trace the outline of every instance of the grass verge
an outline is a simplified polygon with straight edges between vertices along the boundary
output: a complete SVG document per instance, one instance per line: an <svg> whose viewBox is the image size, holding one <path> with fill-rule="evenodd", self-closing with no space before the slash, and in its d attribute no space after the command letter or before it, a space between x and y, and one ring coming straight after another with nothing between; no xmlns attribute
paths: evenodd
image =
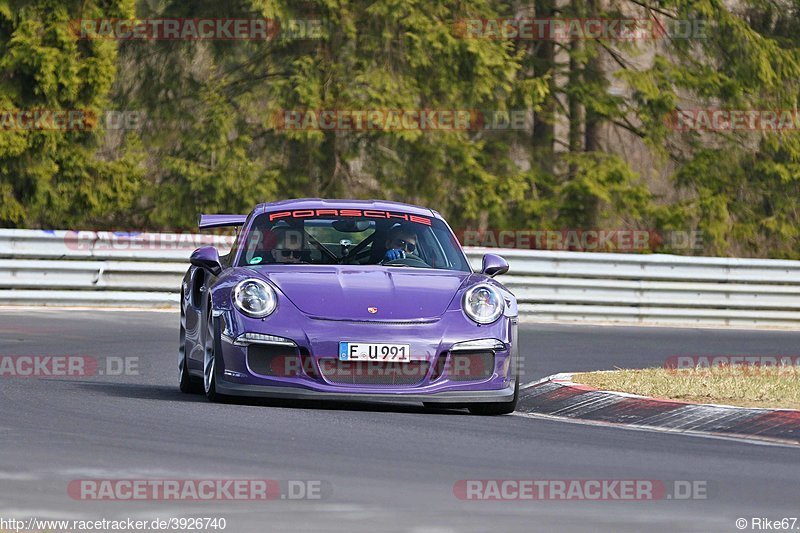
<svg viewBox="0 0 800 533"><path fill-rule="evenodd" d="M800 369L793 367L720 367L689 369L674 369L656 368L636 370L618 370L606 372L579 373L573 374L573 382L605 390L699 403L725 404L748 407L800 409Z"/></svg>

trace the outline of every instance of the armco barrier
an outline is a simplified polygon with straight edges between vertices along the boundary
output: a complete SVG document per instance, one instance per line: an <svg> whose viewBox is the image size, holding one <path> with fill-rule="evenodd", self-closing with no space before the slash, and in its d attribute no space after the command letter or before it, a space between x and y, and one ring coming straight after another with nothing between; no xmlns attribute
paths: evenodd
<svg viewBox="0 0 800 533"><path fill-rule="evenodd" d="M800 327L800 261L593 253L468 248L467 253L474 267L478 269L483 253L499 253L509 261L512 270L501 279L517 295L523 319L633 323ZM145 307L175 307L181 278L186 269L188 256L195 247L212 244L224 251L233 242L230 236L213 235L46 231L0 229L0 304L23 305Z"/></svg>

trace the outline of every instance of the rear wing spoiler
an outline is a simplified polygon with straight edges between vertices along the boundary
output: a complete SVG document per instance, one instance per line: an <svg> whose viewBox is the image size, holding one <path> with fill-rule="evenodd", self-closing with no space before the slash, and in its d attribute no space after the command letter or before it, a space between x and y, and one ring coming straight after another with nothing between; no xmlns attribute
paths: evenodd
<svg viewBox="0 0 800 533"><path fill-rule="evenodd" d="M199 228L203 229L223 227L242 226L247 219L247 215L225 214L221 214L211 215L201 214L199 221Z"/></svg>

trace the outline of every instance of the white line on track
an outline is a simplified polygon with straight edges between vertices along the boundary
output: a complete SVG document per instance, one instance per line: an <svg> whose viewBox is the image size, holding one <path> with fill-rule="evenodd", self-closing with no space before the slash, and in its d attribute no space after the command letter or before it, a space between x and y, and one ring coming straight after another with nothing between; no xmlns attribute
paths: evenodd
<svg viewBox="0 0 800 533"><path fill-rule="evenodd" d="M740 443L789 448L799 448L800 444L796 444L764 438L740 436L730 436L713 433L709 433L691 430L681 430L677 429L608 422L580 419L535 413L515 412L511 415L526 418L539 419L577 424L640 431L666 433L677 435L683 435L687 436L730 441Z"/></svg>

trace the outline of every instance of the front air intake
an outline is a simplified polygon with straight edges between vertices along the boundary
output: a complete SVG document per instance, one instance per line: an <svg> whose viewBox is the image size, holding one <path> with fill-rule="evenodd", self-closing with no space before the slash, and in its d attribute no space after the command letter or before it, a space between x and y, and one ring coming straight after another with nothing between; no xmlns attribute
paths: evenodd
<svg viewBox="0 0 800 533"><path fill-rule="evenodd" d="M336 359L319 359L319 369L324 379L332 384L351 385L396 386L411 386L420 383L427 376L430 365L429 361L413 361L405 363L369 361L340 361Z"/></svg>

